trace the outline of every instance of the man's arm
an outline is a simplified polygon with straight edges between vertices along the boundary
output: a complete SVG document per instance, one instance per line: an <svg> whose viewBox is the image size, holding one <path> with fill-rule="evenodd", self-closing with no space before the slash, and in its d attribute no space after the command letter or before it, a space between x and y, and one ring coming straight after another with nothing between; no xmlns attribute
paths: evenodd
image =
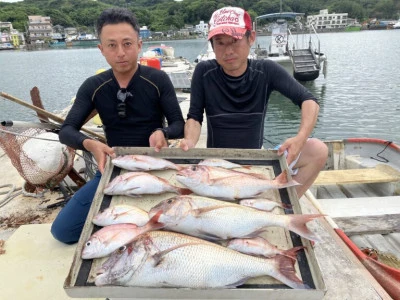
<svg viewBox="0 0 400 300"><path fill-rule="evenodd" d="M286 149L288 151L287 162L289 164L297 158L301 151L307 140L310 136L316 124L319 111L319 105L313 100L307 100L302 103L301 110L301 121L299 129L297 135L293 137L289 138L282 144L278 150L278 155L282 155Z"/></svg>
<svg viewBox="0 0 400 300"><path fill-rule="evenodd" d="M316 124L319 111L319 105L313 100L307 100L302 103L301 110L301 121L298 133L297 135L301 137L306 141L307 139L311 134Z"/></svg>
<svg viewBox="0 0 400 300"><path fill-rule="evenodd" d="M201 124L197 121L193 119L188 119L186 122L184 129L184 138L181 142L179 147L185 151L195 147L199 139L201 132Z"/></svg>

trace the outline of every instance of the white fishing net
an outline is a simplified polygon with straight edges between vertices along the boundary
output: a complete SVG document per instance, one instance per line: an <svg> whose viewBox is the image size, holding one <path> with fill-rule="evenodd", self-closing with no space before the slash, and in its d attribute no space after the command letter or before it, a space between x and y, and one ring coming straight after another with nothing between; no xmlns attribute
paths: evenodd
<svg viewBox="0 0 400 300"><path fill-rule="evenodd" d="M57 186L68 174L71 170L73 166L75 151L71 148L61 144L58 139L58 134L44 130L36 128L13 128L0 126L0 146L11 160L13 165L26 182L34 186L51 189Z"/></svg>

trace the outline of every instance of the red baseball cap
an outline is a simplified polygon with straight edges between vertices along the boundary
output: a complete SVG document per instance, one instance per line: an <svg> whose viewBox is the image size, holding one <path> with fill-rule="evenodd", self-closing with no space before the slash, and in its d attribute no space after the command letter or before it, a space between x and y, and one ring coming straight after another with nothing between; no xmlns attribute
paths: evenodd
<svg viewBox="0 0 400 300"><path fill-rule="evenodd" d="M209 26L208 41L214 36L220 34L224 34L229 35L237 39L242 39L245 34L248 30L252 31L252 23L250 15L246 11L241 8L235 7L224 7L214 12L209 22Z"/></svg>

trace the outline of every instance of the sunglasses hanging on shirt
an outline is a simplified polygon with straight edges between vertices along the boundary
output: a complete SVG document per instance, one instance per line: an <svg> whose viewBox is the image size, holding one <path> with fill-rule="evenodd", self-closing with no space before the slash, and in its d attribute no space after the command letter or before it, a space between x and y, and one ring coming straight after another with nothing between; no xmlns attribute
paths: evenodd
<svg viewBox="0 0 400 300"><path fill-rule="evenodd" d="M117 103L117 108L118 116L121 118L125 118L126 116L126 105L125 101L127 97L131 97L133 96L132 93L126 91L128 90L124 89L119 89L117 93L117 98L119 101L118 105Z"/></svg>

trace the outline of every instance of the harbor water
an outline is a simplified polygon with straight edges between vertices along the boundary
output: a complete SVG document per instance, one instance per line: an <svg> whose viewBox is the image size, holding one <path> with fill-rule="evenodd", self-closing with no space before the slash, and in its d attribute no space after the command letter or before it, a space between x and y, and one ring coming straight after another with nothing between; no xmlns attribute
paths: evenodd
<svg viewBox="0 0 400 300"><path fill-rule="evenodd" d="M351 137L371 137L390 140L400 144L400 30L386 30L384 31L370 31L331 33L320 34L321 50L328 57L327 78L322 75L314 81L305 84L320 101L320 114L313 135L323 140L341 139ZM4 92L30 103L30 89L38 86L45 109L51 112L60 111L68 105L84 79L95 74L98 69L109 67L97 47L84 49L62 49L38 51L0 51L0 91ZM264 146L268 148L280 143L285 139L296 134L300 120L300 109L278 93L273 93L268 108L265 126ZM0 121L10 120L19 121L37 121L36 114L31 110L0 97ZM175 47L175 56L182 56L193 62L198 54L207 50L206 39L191 40L167 41L162 43ZM256 41L263 46L267 44L270 37L262 36ZM146 42L143 47L145 51L148 46L160 44Z"/></svg>

